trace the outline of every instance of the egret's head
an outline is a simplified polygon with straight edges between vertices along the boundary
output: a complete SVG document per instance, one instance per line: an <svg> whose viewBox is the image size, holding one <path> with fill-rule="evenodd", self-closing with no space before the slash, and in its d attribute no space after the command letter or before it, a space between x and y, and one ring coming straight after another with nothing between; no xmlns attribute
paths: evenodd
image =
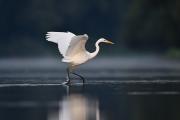
<svg viewBox="0 0 180 120"><path fill-rule="evenodd" d="M103 38L100 38L99 41L102 42L110 44L114 44L114 43L110 41Z"/></svg>

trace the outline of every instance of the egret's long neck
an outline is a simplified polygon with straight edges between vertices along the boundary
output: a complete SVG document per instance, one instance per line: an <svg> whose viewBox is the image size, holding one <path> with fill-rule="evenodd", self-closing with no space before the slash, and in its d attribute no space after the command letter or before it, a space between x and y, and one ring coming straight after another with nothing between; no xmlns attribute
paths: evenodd
<svg viewBox="0 0 180 120"><path fill-rule="evenodd" d="M98 40L95 44L96 50L92 53L90 53L90 59L94 58L98 53L100 49L99 46L100 41Z"/></svg>

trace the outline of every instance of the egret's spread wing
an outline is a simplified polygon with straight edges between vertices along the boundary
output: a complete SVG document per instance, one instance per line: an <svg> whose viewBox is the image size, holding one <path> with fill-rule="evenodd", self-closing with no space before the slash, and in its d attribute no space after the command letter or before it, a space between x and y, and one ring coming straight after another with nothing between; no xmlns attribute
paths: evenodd
<svg viewBox="0 0 180 120"><path fill-rule="evenodd" d="M86 52L85 45L88 39L88 37L85 33L85 35L82 35L74 36L71 41L66 53L66 57L71 57L77 54L82 52Z"/></svg>
<svg viewBox="0 0 180 120"><path fill-rule="evenodd" d="M47 40L58 44L58 48L60 52L64 57L66 53L69 45L71 41L71 40L75 35L76 37L76 35L70 32L49 32L46 34L46 38Z"/></svg>

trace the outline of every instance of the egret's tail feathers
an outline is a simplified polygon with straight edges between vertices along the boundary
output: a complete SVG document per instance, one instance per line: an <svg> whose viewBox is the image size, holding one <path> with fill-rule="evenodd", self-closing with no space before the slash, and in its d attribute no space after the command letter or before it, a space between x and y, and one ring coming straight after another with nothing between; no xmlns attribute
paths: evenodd
<svg viewBox="0 0 180 120"><path fill-rule="evenodd" d="M63 57L62 62L65 62L70 63L72 61L68 58L64 58Z"/></svg>

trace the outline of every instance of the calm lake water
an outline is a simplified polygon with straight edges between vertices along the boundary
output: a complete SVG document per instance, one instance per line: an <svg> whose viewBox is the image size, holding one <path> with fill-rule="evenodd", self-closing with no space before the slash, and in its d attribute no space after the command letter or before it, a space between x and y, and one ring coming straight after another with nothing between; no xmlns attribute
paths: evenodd
<svg viewBox="0 0 180 120"><path fill-rule="evenodd" d="M75 85L68 87L69 86L53 85L16 86L6 87L0 87L0 120L10 120L12 119L17 120L118 120L122 119L125 120L170 120L179 120L180 116L179 112L180 110L180 93L179 84L167 83L169 84L148 83L150 84L140 83L117 84L107 83L100 84L87 84L83 86L81 85Z"/></svg>
<svg viewBox="0 0 180 120"><path fill-rule="evenodd" d="M76 71L84 75L87 81L85 85L82 85L78 78L73 78L74 83L70 86L65 86L61 84L65 79L65 66L58 61L49 59L43 60L0 60L0 67L0 120L76 120L180 120L180 114L180 64L178 61L166 60L159 58L146 58L127 58L101 59L81 67Z"/></svg>

